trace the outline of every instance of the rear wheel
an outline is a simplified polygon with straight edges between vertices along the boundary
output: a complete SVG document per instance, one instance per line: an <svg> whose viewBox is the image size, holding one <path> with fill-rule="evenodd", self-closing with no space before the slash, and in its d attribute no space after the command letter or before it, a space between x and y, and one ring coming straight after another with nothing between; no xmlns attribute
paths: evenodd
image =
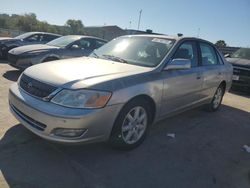
<svg viewBox="0 0 250 188"><path fill-rule="evenodd" d="M145 138L149 125L151 121L151 115L149 107L150 105L145 101L140 100L142 99L138 99L128 103L122 110L120 113L117 118L111 134L110 141L111 145L115 147L116 148L128 150L128 149L132 149L136 147L142 143Z"/></svg>
<svg viewBox="0 0 250 188"><path fill-rule="evenodd" d="M221 84L217 89L211 102L208 107L208 110L212 112L216 111L217 110L218 110L221 105L222 100L225 92L225 88L224 85Z"/></svg>

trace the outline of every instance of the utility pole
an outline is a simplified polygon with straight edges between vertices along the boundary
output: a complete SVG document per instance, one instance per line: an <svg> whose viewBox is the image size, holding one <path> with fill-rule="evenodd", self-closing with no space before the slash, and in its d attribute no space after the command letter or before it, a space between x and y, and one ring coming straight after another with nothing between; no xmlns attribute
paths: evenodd
<svg viewBox="0 0 250 188"><path fill-rule="evenodd" d="M197 37L198 39L200 36L200 28L198 28Z"/></svg>
<svg viewBox="0 0 250 188"><path fill-rule="evenodd" d="M138 29L136 30L139 30L140 26L141 19L142 9L139 11L139 18L138 25Z"/></svg>

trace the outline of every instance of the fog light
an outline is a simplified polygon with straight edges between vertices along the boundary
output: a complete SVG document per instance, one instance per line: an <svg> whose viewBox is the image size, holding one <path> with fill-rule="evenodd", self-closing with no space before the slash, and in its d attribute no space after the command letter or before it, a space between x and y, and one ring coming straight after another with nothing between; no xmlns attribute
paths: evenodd
<svg viewBox="0 0 250 188"><path fill-rule="evenodd" d="M58 129L54 129L52 132L53 135L62 137L73 138L82 136L86 131L86 129L72 129L56 128Z"/></svg>

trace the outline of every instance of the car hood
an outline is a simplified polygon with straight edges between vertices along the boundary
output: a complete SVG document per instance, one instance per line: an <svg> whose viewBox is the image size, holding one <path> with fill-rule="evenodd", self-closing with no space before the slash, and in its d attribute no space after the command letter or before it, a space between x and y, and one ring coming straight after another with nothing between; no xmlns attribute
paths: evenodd
<svg viewBox="0 0 250 188"><path fill-rule="evenodd" d="M13 38L10 37L0 37L0 41L11 39Z"/></svg>
<svg viewBox="0 0 250 188"><path fill-rule="evenodd" d="M7 37L0 37L0 43L3 43L8 42L6 43L10 42L13 42L18 40L18 39Z"/></svg>
<svg viewBox="0 0 250 188"><path fill-rule="evenodd" d="M136 74L148 72L152 70L152 68L145 67L116 62L107 60L88 57L80 57L82 58L77 58L61 60L44 63L32 66L24 71L24 74L33 78L40 81L65 88L70 88L74 89L88 87L96 84L123 77L131 76Z"/></svg>
<svg viewBox="0 0 250 188"><path fill-rule="evenodd" d="M238 66L249 68L250 68L250 60L238 58L227 58L226 60L233 65Z"/></svg>
<svg viewBox="0 0 250 188"><path fill-rule="evenodd" d="M9 51L9 53L16 55L18 55L28 52L41 52L54 49L58 49L60 47L45 45L47 44L36 44L32 45L28 45L15 48Z"/></svg>

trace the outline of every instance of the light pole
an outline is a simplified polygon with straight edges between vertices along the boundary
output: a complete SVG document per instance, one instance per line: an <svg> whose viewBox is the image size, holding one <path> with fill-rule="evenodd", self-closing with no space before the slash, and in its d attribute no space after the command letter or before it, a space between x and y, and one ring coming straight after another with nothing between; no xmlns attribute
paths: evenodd
<svg viewBox="0 0 250 188"><path fill-rule="evenodd" d="M200 36L200 28L198 28L197 37L198 39Z"/></svg>
<svg viewBox="0 0 250 188"><path fill-rule="evenodd" d="M141 19L142 9L139 11L139 16L138 25L138 29L136 30L139 30L140 26Z"/></svg>

